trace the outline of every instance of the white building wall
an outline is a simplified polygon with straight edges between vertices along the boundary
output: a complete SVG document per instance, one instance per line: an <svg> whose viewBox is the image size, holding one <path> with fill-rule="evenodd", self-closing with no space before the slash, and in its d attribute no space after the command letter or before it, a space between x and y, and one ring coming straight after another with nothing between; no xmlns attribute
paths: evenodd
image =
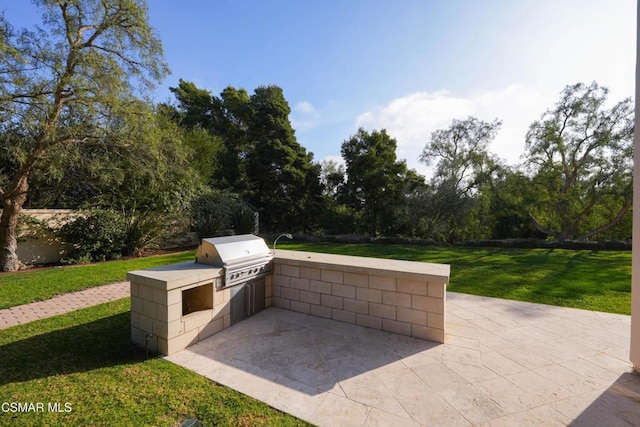
<svg viewBox="0 0 640 427"><path fill-rule="evenodd" d="M636 370L640 371L640 120L637 119L640 117L640 28L638 28L638 22L640 22L640 0L639 0L637 12L637 37L635 107L634 160L634 189L633 212L633 244L632 267L632 307L631 330L630 359Z"/></svg>

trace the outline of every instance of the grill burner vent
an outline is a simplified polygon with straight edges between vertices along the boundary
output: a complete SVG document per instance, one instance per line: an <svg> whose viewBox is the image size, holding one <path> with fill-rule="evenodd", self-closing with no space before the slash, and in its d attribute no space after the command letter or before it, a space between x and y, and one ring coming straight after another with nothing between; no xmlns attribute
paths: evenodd
<svg viewBox="0 0 640 427"><path fill-rule="evenodd" d="M270 262L273 256L263 239L250 233L245 235L227 236L202 239L201 243L196 252L196 262L199 263L223 267L225 271L225 278L223 286L227 287L247 282L270 273Z"/></svg>

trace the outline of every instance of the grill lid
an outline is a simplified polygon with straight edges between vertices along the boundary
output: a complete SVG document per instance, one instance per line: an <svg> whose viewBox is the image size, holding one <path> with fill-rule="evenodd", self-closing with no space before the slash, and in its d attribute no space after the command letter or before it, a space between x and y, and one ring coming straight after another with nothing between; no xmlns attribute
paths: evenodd
<svg viewBox="0 0 640 427"><path fill-rule="evenodd" d="M226 267L236 264L267 257L271 258L271 253L263 239L257 236L250 234L240 235L216 237L203 239L196 252L196 262L201 263Z"/></svg>

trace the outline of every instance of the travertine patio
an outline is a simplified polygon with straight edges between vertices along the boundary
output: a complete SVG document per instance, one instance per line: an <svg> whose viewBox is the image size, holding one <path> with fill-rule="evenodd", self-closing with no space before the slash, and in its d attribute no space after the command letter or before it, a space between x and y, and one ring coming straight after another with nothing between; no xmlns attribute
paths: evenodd
<svg viewBox="0 0 640 427"><path fill-rule="evenodd" d="M447 293L447 344L440 344L275 308L270 308L167 358L207 377L315 424L331 426L490 425L582 425L619 426L640 425L640 375L633 372L629 359L630 317L452 293Z"/></svg>

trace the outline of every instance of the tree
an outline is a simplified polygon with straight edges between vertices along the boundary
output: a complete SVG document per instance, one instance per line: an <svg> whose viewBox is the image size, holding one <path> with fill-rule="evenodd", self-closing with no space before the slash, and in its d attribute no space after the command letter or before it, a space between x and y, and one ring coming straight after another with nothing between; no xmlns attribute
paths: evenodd
<svg viewBox="0 0 640 427"><path fill-rule="evenodd" d="M207 164L215 155L216 146L207 132L200 129L187 130L179 127L161 108L156 114L148 107L145 111L140 110L136 127L130 118L126 129L120 129L121 133L128 132L126 140L135 141L135 144L118 145L107 141L103 144L77 144L66 149L58 155L52 155L46 170L35 170L30 177L31 187L25 208L114 209L123 211L140 210L158 215L174 210L179 210L190 204L190 200L200 189L211 173Z"/></svg>
<svg viewBox="0 0 640 427"><path fill-rule="evenodd" d="M214 176L216 188L225 189L229 188L238 193L243 194L247 192L248 185L245 160L249 151L252 147L249 137L249 128L252 122L253 114L253 106L250 97L245 89L237 89L229 86L221 92L215 111L215 133L222 138L222 148L219 152Z"/></svg>
<svg viewBox="0 0 640 427"><path fill-rule="evenodd" d="M252 116L248 129L249 147L246 154L246 169L249 197L249 202L259 210L262 225L269 231L281 231L295 229L309 229L316 220L316 215L321 199L321 187L319 182L320 166L313 163L313 154L307 152L297 141L289 119L290 107L284 96L281 88L276 86L262 86L255 89L251 98Z"/></svg>
<svg viewBox="0 0 640 427"><path fill-rule="evenodd" d="M488 189L483 188L483 192L486 191L490 199L490 205L488 215L492 229L490 238L494 239L517 238L544 238L544 234L540 233L534 226L527 213L526 207L536 202L538 197L532 190L532 180L522 172L511 168L501 168L497 173L495 178L491 182Z"/></svg>
<svg viewBox="0 0 640 427"><path fill-rule="evenodd" d="M38 4L42 10L44 29L14 31L3 17L0 22L0 127L4 140L3 146L11 165L0 177L0 195L3 205L3 212L0 218L0 271L18 270L19 263L16 253L16 230L20 212L29 192L31 174L38 170L46 170L53 156L64 155L66 149L81 145L134 145L127 130L127 121L144 109L138 93L150 89L166 75L168 69L162 56L162 46L154 31L149 25L146 5L140 0L97 0L71 1L39 0Z"/></svg>
<svg viewBox="0 0 640 427"><path fill-rule="evenodd" d="M402 200L395 211L394 220L393 233L409 237L428 238L432 237L431 231L431 227L436 218L429 214L433 213L432 196L432 189L425 181L425 177L419 174L414 170L410 169L401 177L404 184L403 189Z"/></svg>
<svg viewBox="0 0 640 427"><path fill-rule="evenodd" d="M317 220L316 212L322 201L321 188L319 180L320 166L313 164L313 155L299 145L289 119L290 107L280 87L271 85L256 88L251 96L244 90L229 86L222 91L219 97L212 96L209 91L198 88L192 83L180 80L178 87L171 89L178 101L174 112L180 123L190 129L204 129L222 143L211 166L210 185L214 188L235 193L256 208L261 213L261 222L267 230L289 230L311 227Z"/></svg>
<svg viewBox="0 0 640 427"><path fill-rule="evenodd" d="M499 161L490 153L488 148L501 126L501 121L485 122L469 116L466 120L453 120L449 128L434 131L421 154L420 161L428 165L437 162L432 182L433 193L431 199L434 218L439 218L439 231L432 236L437 239L443 238L452 242L463 239L483 237L488 225L480 222L482 215L476 210L482 207L480 193L483 186L491 181L495 173L500 167Z"/></svg>
<svg viewBox="0 0 640 427"><path fill-rule="evenodd" d="M202 134L207 149L211 147L209 134L199 129L190 131L182 128L164 114L155 114L148 108L134 126L130 119L126 128L120 131L128 133L127 139L136 143L122 146L116 144L96 145L78 144L68 148L60 155L53 155L46 172L37 169L31 176L31 190L25 206L33 208L44 208L48 207L82 209L91 217L96 209L113 212L104 216L97 212L98 217L109 222L109 218L118 217L117 224L126 224L125 239L119 242L125 250L121 255L131 255L181 226L188 225L184 214L193 198L203 190L203 178L198 161L205 159L207 152L201 149L200 138L194 138L194 133ZM81 224L77 231L81 234L83 229ZM67 241L75 245L81 243L73 241ZM91 219L85 225L93 224ZM89 233L85 239L91 240ZM62 237L75 237L70 234Z"/></svg>
<svg viewBox="0 0 640 427"><path fill-rule="evenodd" d="M446 182L450 185L460 194L466 194L475 190L488 179L498 166L498 162L489 152L488 147L495 137L502 123L498 120L488 123L471 116L464 120L458 120L454 119L448 129L441 129L433 132L420 157L421 162L430 165L437 160L434 177L437 182Z"/></svg>
<svg viewBox="0 0 640 427"><path fill-rule="evenodd" d="M621 221L630 210L632 203L632 160L634 109L630 97L608 109L604 108L609 90L594 82L588 86L582 83L565 87L554 109L544 113L539 121L534 122L530 127L526 137L526 163L532 176L533 190L541 197L529 207L529 214L538 230L559 240L570 239L589 239L612 228Z"/></svg>
<svg viewBox="0 0 640 427"><path fill-rule="evenodd" d="M111 155L112 163L100 162L101 169L96 172L103 178L100 193L92 206L99 205L104 208L115 208L125 211L135 210L146 214L159 216L164 213L184 211L191 204L191 200L202 190L203 183L199 174L199 165L195 158L204 154L199 149L199 135L194 136L192 132L186 132L163 114L151 114L140 126L139 132L133 140L137 142L121 151L120 157Z"/></svg>
<svg viewBox="0 0 640 427"><path fill-rule="evenodd" d="M177 109L178 113L177 116L181 124L189 129L197 127L210 131L214 130L214 125L213 118L215 105L214 98L208 90L198 88L194 83L185 81L179 78L179 83L177 87L171 87L169 88L176 98L178 102Z"/></svg>
<svg viewBox="0 0 640 427"><path fill-rule="evenodd" d="M393 224L393 217L395 210L401 202L404 188L403 177L408 173L405 161L396 161L396 141L387 134L386 130L379 131L375 130L370 133L360 128L356 134L343 142L341 152L346 165L347 182L344 186L349 204L356 212L362 212L362 224L369 234L375 237L379 231L387 231Z"/></svg>
<svg viewBox="0 0 640 427"><path fill-rule="evenodd" d="M346 179L346 172L345 165L334 160L325 159L320 162L320 183L322 190L322 205L320 211L316 214L319 218L319 234L344 234L353 233L355 226L355 217L354 212L342 201L345 189L344 186Z"/></svg>
<svg viewBox="0 0 640 427"><path fill-rule="evenodd" d="M177 122L191 131L198 130L208 132L211 137L220 142L215 158L209 163L210 177L209 184L217 189L243 194L247 192L247 181L244 161L250 146L248 139L249 126L253 116L251 100L246 90L233 88L229 86L222 91L219 97L213 96L208 90L199 88L193 83L180 79L178 86L169 88L178 101L176 106L164 106L169 110L173 108Z"/></svg>
<svg viewBox="0 0 640 427"><path fill-rule="evenodd" d="M323 194L328 197L335 198L341 190L341 188L344 184L346 172L345 169L345 165L332 160L321 160L320 165L321 170L320 177L320 181L323 187Z"/></svg>

